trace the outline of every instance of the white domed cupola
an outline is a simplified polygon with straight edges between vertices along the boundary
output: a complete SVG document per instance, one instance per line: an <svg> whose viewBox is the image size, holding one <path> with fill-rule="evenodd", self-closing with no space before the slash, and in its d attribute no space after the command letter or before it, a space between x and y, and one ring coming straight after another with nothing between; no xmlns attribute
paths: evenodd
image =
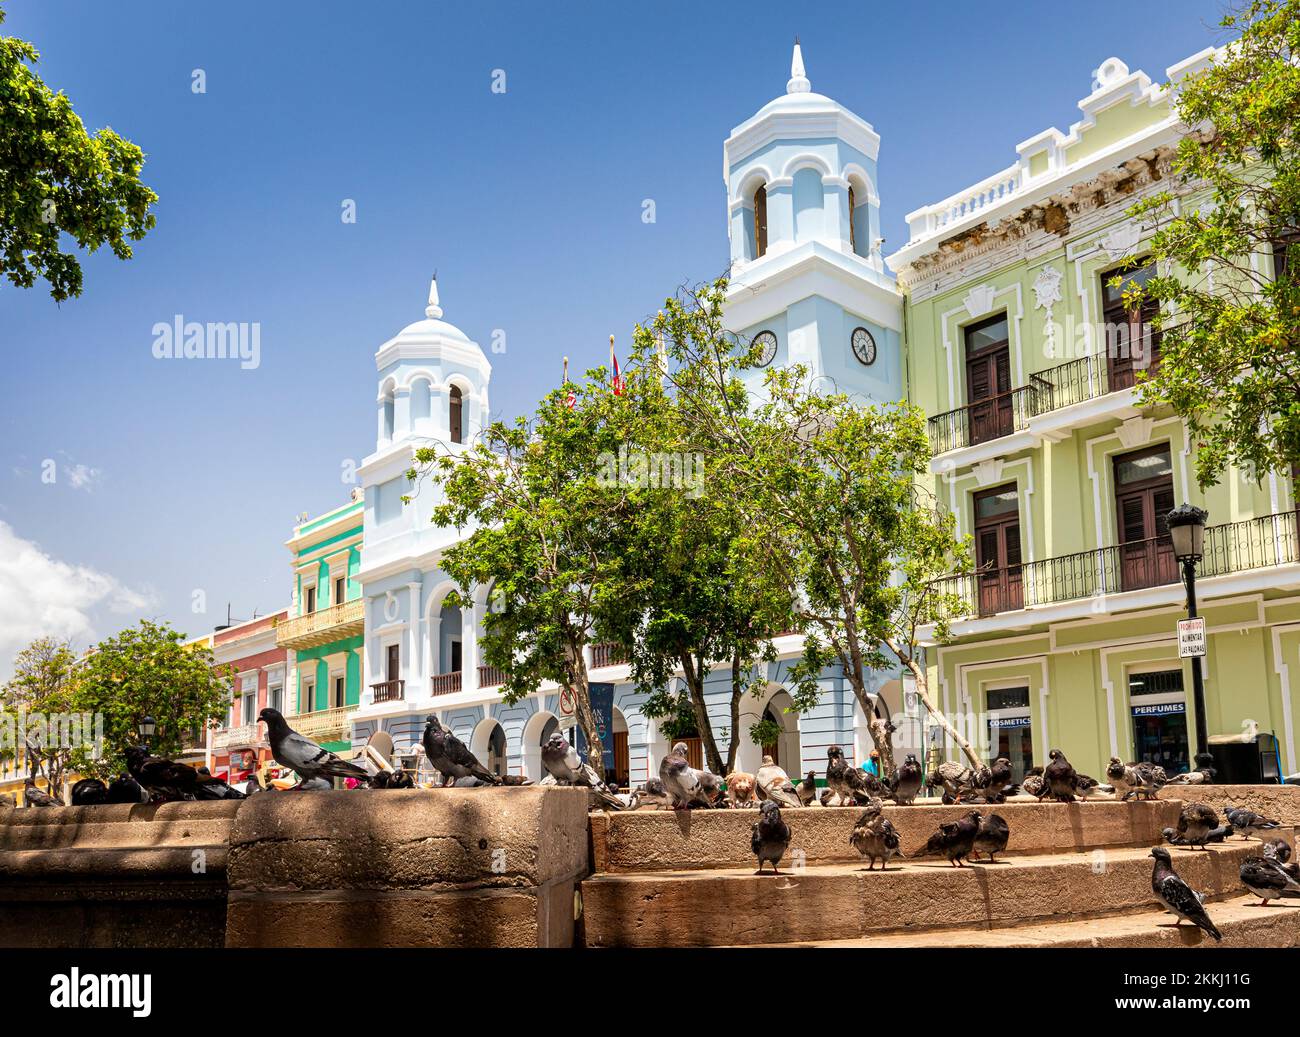
<svg viewBox="0 0 1300 1037"><path fill-rule="evenodd" d="M411 324L378 348L375 361L379 373L377 451L405 441L437 441L447 444L466 444L482 429L488 410L488 386L492 369L482 349L456 326L443 320L436 275L431 284L424 319Z"/></svg>
<svg viewBox="0 0 1300 1037"><path fill-rule="evenodd" d="M814 241L838 252L856 256L875 269L883 270L879 246L879 198L876 186L876 165L880 139L871 125L830 98L812 91L799 42L795 41L786 91L733 130L724 147L724 176L728 189L732 275L767 257L779 255Z"/></svg>

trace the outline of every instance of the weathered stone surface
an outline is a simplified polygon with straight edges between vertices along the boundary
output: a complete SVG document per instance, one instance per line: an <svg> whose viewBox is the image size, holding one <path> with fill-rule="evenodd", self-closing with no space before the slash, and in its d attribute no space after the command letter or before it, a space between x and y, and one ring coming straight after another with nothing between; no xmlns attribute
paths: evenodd
<svg viewBox="0 0 1300 1037"><path fill-rule="evenodd" d="M1176 825L1180 806L1170 801L1119 803L1099 800L1073 804L1006 803L993 806L887 806L885 812L899 833L904 852L922 847L941 822L954 820L975 808L984 813L996 812L1007 820L1011 831L1008 852L1021 854L1159 843L1163 827ZM593 871L602 872L634 872L686 868L724 868L754 864L749 837L758 812L751 810L662 811L592 814ZM802 851L807 864L858 861L860 857L847 840L861 808L824 808L819 806L782 811L792 831L791 851Z"/></svg>
<svg viewBox="0 0 1300 1037"><path fill-rule="evenodd" d="M1276 820L1287 826L1300 826L1300 786L1286 785L1212 785L1208 786L1168 786L1160 791L1159 796L1162 800L1175 799L1187 802L1202 802L1214 808L1222 815L1225 804L1230 803L1236 807L1244 807Z"/></svg>
<svg viewBox="0 0 1300 1037"><path fill-rule="evenodd" d="M848 939L893 931L921 932L938 929L980 929L1151 909L1156 905L1150 886L1152 864L1147 846L1064 854L1011 855L1006 863L953 868L945 862L903 862L884 872L840 864L808 867L801 873L753 875L752 867L740 870L593 875L582 884L586 941L591 946L707 946ZM1258 852L1258 842L1219 846L1209 851L1177 850L1174 861L1179 872L1194 888L1210 897L1235 896L1241 891L1237 871L1243 857Z"/></svg>

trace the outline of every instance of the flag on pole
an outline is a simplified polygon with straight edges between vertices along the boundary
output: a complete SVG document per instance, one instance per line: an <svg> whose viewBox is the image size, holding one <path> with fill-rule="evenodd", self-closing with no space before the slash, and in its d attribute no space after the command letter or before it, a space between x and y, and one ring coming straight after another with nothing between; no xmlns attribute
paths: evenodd
<svg viewBox="0 0 1300 1037"><path fill-rule="evenodd" d="M614 348L614 336L610 335L610 351L612 375L611 385L616 396L622 396L624 389L624 381L621 375Z"/></svg>
<svg viewBox="0 0 1300 1037"><path fill-rule="evenodd" d="M571 410L575 408L577 399L576 395L572 389L568 387L569 383L567 371L568 367L568 356L563 357L563 381L562 383L567 390L564 401L566 406Z"/></svg>

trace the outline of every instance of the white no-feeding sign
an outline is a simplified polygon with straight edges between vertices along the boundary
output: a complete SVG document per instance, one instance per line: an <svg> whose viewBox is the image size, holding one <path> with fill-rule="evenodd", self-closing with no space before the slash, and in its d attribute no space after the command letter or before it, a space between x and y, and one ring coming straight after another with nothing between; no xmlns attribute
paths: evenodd
<svg viewBox="0 0 1300 1037"><path fill-rule="evenodd" d="M1180 658L1195 657L1206 657L1206 639L1205 620L1202 616L1197 618L1180 620L1177 625L1179 653Z"/></svg>

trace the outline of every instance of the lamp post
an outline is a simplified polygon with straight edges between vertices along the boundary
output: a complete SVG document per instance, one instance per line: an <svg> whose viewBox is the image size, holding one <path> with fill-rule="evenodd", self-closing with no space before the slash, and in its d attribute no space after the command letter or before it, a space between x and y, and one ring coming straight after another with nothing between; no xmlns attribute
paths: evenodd
<svg viewBox="0 0 1300 1037"><path fill-rule="evenodd" d="M1186 587L1188 618L1198 618L1195 584L1196 565L1202 558L1204 529L1208 514L1204 509L1185 503L1167 513L1166 521L1175 557L1182 567L1183 580ZM1199 656L1192 659L1193 695L1196 718L1196 742L1192 751L1193 759L1197 754L1209 751L1201 660Z"/></svg>
<svg viewBox="0 0 1300 1037"><path fill-rule="evenodd" d="M139 723L137 729L140 738L144 748L148 751L150 747L150 743L156 732L156 721L150 716L146 715Z"/></svg>

